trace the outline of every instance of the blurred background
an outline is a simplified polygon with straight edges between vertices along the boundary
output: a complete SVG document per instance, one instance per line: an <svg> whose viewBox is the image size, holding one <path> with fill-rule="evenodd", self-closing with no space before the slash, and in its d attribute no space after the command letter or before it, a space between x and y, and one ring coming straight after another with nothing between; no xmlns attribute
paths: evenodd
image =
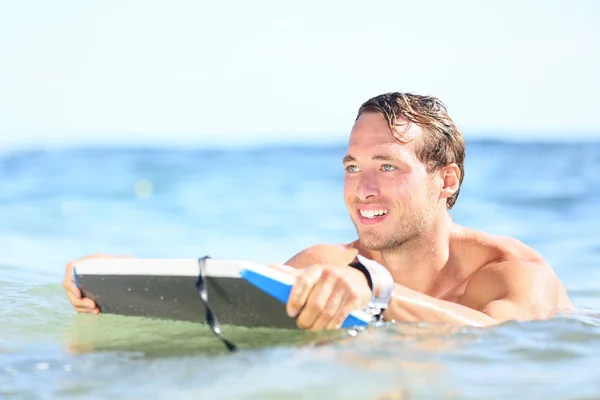
<svg viewBox="0 0 600 400"><path fill-rule="evenodd" d="M594 0L481 2L477 1L307 1L294 3L273 1L109 1L0 2L0 295L0 320L7 322L0 344L9 350L39 339L38 334L52 332L58 337L71 310L59 284L67 261L94 253L130 254L142 257L221 257L283 262L310 244L346 242L356 237L342 200L343 156L348 135L361 102L382 93L401 90L440 97L467 138L466 176L452 216L457 223L494 233L513 236L531 245L551 262L580 309L600 309L600 242L597 231L600 221L600 124L597 95L600 91L600 3ZM23 394L36 376L27 367L14 391ZM12 369L29 349L4 360Z"/></svg>
<svg viewBox="0 0 600 400"><path fill-rule="evenodd" d="M559 1L505 2L488 5L475 1L443 2L305 2L292 5L274 1L242 2L149 1L141 2L7 2L0 5L0 177L2 184L2 257L9 263L44 265L54 271L62 262L85 253L110 250L173 253L189 242L194 252L213 252L221 246L240 255L282 259L311 242L349 240L354 233L341 202L341 156L359 105L370 97L394 90L434 95L443 100L467 139L468 151L465 185L456 209L458 221L510 234L522 223L533 236L549 233L548 207L561 207L552 215L565 224L576 223L566 208L593 201L600 132L596 96L600 89L599 3L591 1ZM573 240L572 224L560 231L565 240ZM597 213L591 208L581 215L588 223Z"/></svg>
<svg viewBox="0 0 600 400"><path fill-rule="evenodd" d="M359 105L370 97L393 90L434 95L443 100L468 141L465 182L453 214L457 222L496 233L512 235L535 246L552 262L574 290L590 281L577 278L595 272L599 248L596 236L600 125L597 112L600 62L600 4L593 1L559 1L506 2L487 5L476 1L440 2L305 2L292 5L273 1L243 2L76 2L70 1L1 3L0 15L0 259L14 275L41 270L55 277L69 260L93 253L117 252L142 256L218 256L283 261L312 243L350 241L356 234L343 206L341 157Z"/></svg>
<svg viewBox="0 0 600 400"><path fill-rule="evenodd" d="M595 139L600 128L595 102L600 83L597 72L600 60L598 14L600 6L596 1L512 1L487 4L476 1L430 2L378 1L368 4L357 1L307 1L293 5L274 1L231 1L215 2L175 1L78 2L57 0L51 3L30 1L4 2L0 8L0 88L0 144L4 150L21 147L52 148L77 145L192 146L279 143L343 143L360 104L372 96L391 91L409 91L440 96L469 139L490 138L509 140Z"/></svg>
<svg viewBox="0 0 600 400"><path fill-rule="evenodd" d="M468 141L465 181L453 215L457 222L496 233L514 235L541 250L571 283L592 260L594 265L600 247L595 238L600 131L596 96L600 89L599 3L592 1L499 2L491 6L475 1L443 2L307 2L291 5L273 1L245 2L86 2L60 1L50 3L25 1L0 5L0 244L0 260L8 266L57 274L69 260L93 253L114 252L146 256L220 256L283 261L310 244L353 240L355 232L343 206L341 157L359 105L370 97L393 90L434 95L443 100Z"/></svg>

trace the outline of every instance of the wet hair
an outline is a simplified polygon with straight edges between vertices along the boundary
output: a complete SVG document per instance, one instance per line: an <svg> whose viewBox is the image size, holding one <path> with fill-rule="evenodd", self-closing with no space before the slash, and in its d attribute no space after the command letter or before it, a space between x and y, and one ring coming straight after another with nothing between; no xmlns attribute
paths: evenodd
<svg viewBox="0 0 600 400"><path fill-rule="evenodd" d="M380 95L370 99L361 105L356 120L365 112L379 112L386 119L392 133L399 132L398 127L403 125L407 122L411 122L421 127L423 133L416 143L416 156L426 167L429 173L433 172L452 163L456 163L460 171L459 186L456 192L447 199L447 208L451 209L456 202L464 176L464 168L465 148L464 137L448 114L446 107L440 100L434 97L414 94L393 92ZM401 136L394 135L401 141ZM401 120L399 124L396 120Z"/></svg>

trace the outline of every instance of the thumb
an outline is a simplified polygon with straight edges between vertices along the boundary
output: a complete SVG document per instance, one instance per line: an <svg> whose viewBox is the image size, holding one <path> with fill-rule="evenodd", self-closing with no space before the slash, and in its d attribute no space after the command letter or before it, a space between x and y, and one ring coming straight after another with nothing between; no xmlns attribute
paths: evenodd
<svg viewBox="0 0 600 400"><path fill-rule="evenodd" d="M297 276L302 272L302 270L286 265L279 263L271 263L267 265L269 267L284 273L288 275Z"/></svg>

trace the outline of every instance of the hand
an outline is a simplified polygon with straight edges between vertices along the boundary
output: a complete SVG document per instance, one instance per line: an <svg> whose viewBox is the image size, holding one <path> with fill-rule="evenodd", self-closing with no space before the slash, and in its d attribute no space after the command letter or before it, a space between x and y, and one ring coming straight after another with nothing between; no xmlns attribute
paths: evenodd
<svg viewBox="0 0 600 400"><path fill-rule="evenodd" d="M67 297L77 312L85 313L98 314L100 311L92 299L82 297L82 293L75 283L73 271L75 266L80 263L90 259L109 258L126 258L123 256L97 255L93 255L67 263L63 282L63 286L66 292Z"/></svg>
<svg viewBox="0 0 600 400"><path fill-rule="evenodd" d="M299 328L312 330L335 329L339 328L352 311L367 308L373 294L363 273L349 266L339 266L316 264L302 270L298 270L290 267L278 267L286 272L297 276L289 297L286 309L288 315L296 320Z"/></svg>

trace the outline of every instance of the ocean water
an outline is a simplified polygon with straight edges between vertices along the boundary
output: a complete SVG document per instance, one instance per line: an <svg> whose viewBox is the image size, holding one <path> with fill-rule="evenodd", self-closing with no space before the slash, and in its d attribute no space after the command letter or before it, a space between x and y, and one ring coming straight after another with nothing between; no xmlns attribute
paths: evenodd
<svg viewBox="0 0 600 400"><path fill-rule="evenodd" d="M424 323L399 323L358 332L346 331L314 333L222 327L226 336L242 346L242 351L228 354L220 342L202 324L160 321L104 315L95 316L75 314L60 285L67 261L95 253L126 254L142 257L203 257L242 258L262 262L283 261L310 244L347 242L356 236L343 204L342 187L344 146L269 147L231 150L88 149L7 153L0 155L0 399L85 398L179 398L293 399L316 398L355 399L600 399L600 188L600 143L533 143L469 142L467 149L466 177L452 216L456 222L478 229L515 237L533 246L551 262L581 313L545 321L503 324L489 329L464 329Z"/></svg>

